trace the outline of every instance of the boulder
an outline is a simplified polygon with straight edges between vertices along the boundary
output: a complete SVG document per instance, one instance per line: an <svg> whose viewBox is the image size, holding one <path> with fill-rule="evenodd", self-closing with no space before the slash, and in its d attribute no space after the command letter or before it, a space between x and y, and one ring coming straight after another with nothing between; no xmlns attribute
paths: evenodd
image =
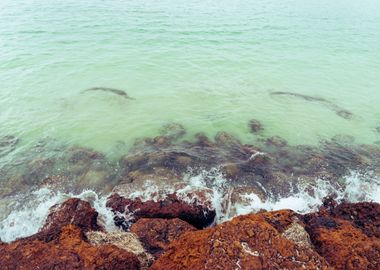
<svg viewBox="0 0 380 270"><path fill-rule="evenodd" d="M70 224L74 225L84 232L95 230L105 230L97 224L97 220L98 214L94 208L92 208L90 204L77 198L71 198L64 202L65 203L55 205L50 208L50 212L43 227L42 227L38 233L29 238L38 239L42 241L48 242L56 238L60 233L63 227Z"/></svg>
<svg viewBox="0 0 380 270"><path fill-rule="evenodd" d="M168 245L174 240L178 238L186 232L190 231L194 231L197 229L183 220L177 218L171 219L149 218L141 218L135 223L131 227L131 232L136 234L147 250L149 252L157 258L161 256L166 250Z"/></svg>
<svg viewBox="0 0 380 270"><path fill-rule="evenodd" d="M46 270L55 269L59 270L72 269L108 269L113 270L120 269L126 269L135 270L140 269L140 263L136 255L113 245L106 245L94 246L87 242L84 234L77 226L70 224L63 227L60 232L53 241L47 242L32 238L19 240L9 244L0 244L0 255L1 269L7 270L20 269L37 269Z"/></svg>
<svg viewBox="0 0 380 270"><path fill-rule="evenodd" d="M221 224L215 227L183 234L179 239L171 243L167 249L166 253L156 260L150 269L182 269L252 269L328 269L328 265L324 259L316 252L310 248L306 248L284 237L276 228L266 221L266 217L262 214L254 214L236 217L232 221Z"/></svg>
<svg viewBox="0 0 380 270"><path fill-rule="evenodd" d="M330 200L317 212L305 215L304 220L306 224L306 229L310 236L312 242L318 252L328 261L330 265L336 269L345 269L349 270L360 269L366 269L371 270L380 269L380 239L378 236L378 226L380 211L380 205L375 203L359 203L355 204L349 203L344 203L338 206Z"/></svg>
<svg viewBox="0 0 380 270"><path fill-rule="evenodd" d="M140 198L127 198L115 193L108 198L107 207L110 207L116 214L115 224L125 229L128 229L130 224L141 218L179 218L200 229L205 227L213 222L216 214L215 209L212 208L210 204L205 204L202 197L203 193L198 194L194 192L182 195L176 193L168 194L157 200L144 200ZM126 215L130 217L129 221L119 217L122 215Z"/></svg>

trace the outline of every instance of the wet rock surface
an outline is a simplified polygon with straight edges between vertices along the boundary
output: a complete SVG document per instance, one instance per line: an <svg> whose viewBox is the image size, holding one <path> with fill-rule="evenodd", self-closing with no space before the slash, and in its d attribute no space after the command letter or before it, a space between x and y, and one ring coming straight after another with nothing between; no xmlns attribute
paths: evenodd
<svg viewBox="0 0 380 270"><path fill-rule="evenodd" d="M165 254L154 263L151 269L328 269L328 265L324 259L313 250L302 247L284 237L273 226L268 223L261 214L253 215L240 216L230 221L205 230L187 233L171 244Z"/></svg>
<svg viewBox="0 0 380 270"><path fill-rule="evenodd" d="M68 225L63 227L60 233L54 240L47 242L37 240L21 240L8 244L0 244L0 255L1 269L7 270L14 269L101 269L129 269L134 270L139 269L140 265L139 261L136 255L119 248L113 245L94 246L88 243L84 235L79 228L74 225Z"/></svg>
<svg viewBox="0 0 380 270"><path fill-rule="evenodd" d="M50 212L46 220L44 225L36 235L31 237L45 242L48 242L56 238L60 234L63 227L71 224L74 225L83 232L103 230L105 229L97 223L98 214L95 209L91 207L90 203L86 201L83 201L77 198L71 198L63 203L52 206L49 211Z"/></svg>
<svg viewBox="0 0 380 270"><path fill-rule="evenodd" d="M378 233L380 210L380 204L370 202L356 203L343 202L339 204L331 197L327 197L317 212L302 215L291 210L263 211L253 214L238 216L229 221L201 230L178 218L139 218L131 227L130 231L105 232L96 222L97 213L88 203L74 198L52 208L44 226L36 235L17 240L11 243L0 243L0 260L2 269L192 269L196 270L209 269L331 269L339 270L354 269L380 269L380 240Z"/></svg>
<svg viewBox="0 0 380 270"><path fill-rule="evenodd" d="M96 222L96 218L98 214L88 203L78 199L72 198L65 202L61 205L57 205L52 208L44 226L37 234L15 241L9 244L3 243L0 244L0 255L1 269L88 269L140 269L140 262L138 256L133 253L109 243L105 243L100 245L92 245L84 233L93 230L97 230L101 228Z"/></svg>
<svg viewBox="0 0 380 270"><path fill-rule="evenodd" d="M355 204L345 203L338 205L330 200L325 202L325 206L321 208L319 212L305 215L304 220L306 224L306 229L316 250L320 254L336 269L380 269L380 239L378 235L378 229L380 214L380 205L375 203L359 203Z"/></svg>
<svg viewBox="0 0 380 270"><path fill-rule="evenodd" d="M135 223L131 227L130 231L136 234L148 252L150 252L156 259L162 255L166 250L169 244L176 239L177 239L186 232L193 231L197 229L181 219L176 218L172 219L152 218L141 218Z"/></svg>
<svg viewBox="0 0 380 270"><path fill-rule="evenodd" d="M134 198L132 199L123 197L118 194L112 194L107 201L107 207L110 207L117 215L115 218L115 224L124 229L129 229L129 225L141 218L178 218L198 228L203 228L212 223L214 220L216 213L208 204L204 205L200 200L195 197L192 201L188 201L184 198L180 198L178 194L169 194L165 196L165 198L155 201L156 200L147 200L145 201L139 198ZM131 218L129 219L123 218L126 216ZM191 194L188 195L192 197Z"/></svg>

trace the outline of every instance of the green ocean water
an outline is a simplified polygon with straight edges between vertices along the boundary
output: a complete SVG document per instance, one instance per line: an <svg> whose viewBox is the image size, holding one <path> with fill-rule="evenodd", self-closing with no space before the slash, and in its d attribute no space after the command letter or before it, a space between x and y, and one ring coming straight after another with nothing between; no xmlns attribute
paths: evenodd
<svg viewBox="0 0 380 270"><path fill-rule="evenodd" d="M258 137L281 136L291 144L316 144L320 141L342 134L354 137L356 142L372 144L380 140L380 134L376 130L380 123L380 2L376 0L303 1L299 0L176 1L172 0L155 1L151 0L0 0L0 135L15 135L21 139L19 147L27 148L42 138L54 138L69 144L91 147L111 154L118 142L124 142L129 147L136 138L156 135L164 124L175 122L183 124L191 136L199 131L211 136L222 130L232 133L244 142L249 142ZM274 96L269 94L274 91L291 92L325 99L339 107L352 112L352 119L341 118L333 111L319 102L312 102L290 96ZM82 93L85 89L100 86L122 89L136 100L128 100L115 94L98 91ZM250 119L258 119L266 129L258 135L251 134L247 125Z"/></svg>

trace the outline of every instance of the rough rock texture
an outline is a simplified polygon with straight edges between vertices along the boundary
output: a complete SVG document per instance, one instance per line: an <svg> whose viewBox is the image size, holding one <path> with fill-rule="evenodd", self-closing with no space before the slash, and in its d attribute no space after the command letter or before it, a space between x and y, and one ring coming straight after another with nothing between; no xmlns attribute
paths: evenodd
<svg viewBox="0 0 380 270"><path fill-rule="evenodd" d="M161 256L166 250L168 245L174 240L177 239L187 231L194 231L197 229L186 222L182 220L177 218L171 219L157 219L141 218L135 223L131 227L131 232L135 233L143 244L146 249L157 258Z"/></svg>
<svg viewBox="0 0 380 270"><path fill-rule="evenodd" d="M341 203L331 210L331 214L335 217L341 218L352 222L355 226L363 231L368 237L374 236L380 239L380 204L364 202L355 204L349 203Z"/></svg>
<svg viewBox="0 0 380 270"><path fill-rule="evenodd" d="M330 201L316 213L305 215L306 229L310 236L313 244L318 252L336 269L380 269L380 239L377 235L378 231L380 205L375 203L362 203L354 204L344 203L338 206Z"/></svg>
<svg viewBox="0 0 380 270"><path fill-rule="evenodd" d="M147 269L152 263L154 259L152 255L147 252L142 245L138 238L135 234L121 231L109 232L91 231L85 234L90 244L99 246L107 244L110 245L114 245L119 248L135 254L138 258L140 262L142 269Z"/></svg>
<svg viewBox="0 0 380 270"><path fill-rule="evenodd" d="M50 209L50 213L47 218L45 224L36 235L31 237L47 242L57 237L58 234L60 234L62 228L67 225L72 224L78 227L81 231L85 232L93 230L103 230L103 228L97 224L97 220L98 214L94 208L92 208L90 204L77 198L71 198L64 202L65 203L55 205Z"/></svg>
<svg viewBox="0 0 380 270"><path fill-rule="evenodd" d="M133 222L141 218L178 218L183 220L198 228L203 228L213 222L216 214L215 210L208 207L200 203L196 200L189 202L179 198L176 194L169 194L164 199L156 201L153 200L143 201L140 198L132 199L125 198L117 194L112 194L107 202L107 206L113 209L117 213L128 214L132 214L131 221ZM115 223L125 229L129 227L128 224L125 224L126 220L116 218Z"/></svg>
<svg viewBox="0 0 380 270"><path fill-rule="evenodd" d="M157 260L150 269L220 269L329 269L325 259L313 250L309 248L302 247L282 236L280 232L272 225L266 221L265 215L261 214L253 214L238 217L230 221L205 230L185 233L182 237L170 244L166 253Z"/></svg>
<svg viewBox="0 0 380 270"><path fill-rule="evenodd" d="M4 243L0 243L0 269L70 269L140 269L140 254L132 249L121 248L110 241L104 240L102 243L92 244L86 236L86 232L91 235L104 233L99 231L94 233L93 230L102 230L103 228L97 224L97 219L98 213L91 207L89 203L76 198L72 198L59 205L55 205L50 209L50 213L45 224L38 233L29 237L17 240L9 244Z"/></svg>
<svg viewBox="0 0 380 270"><path fill-rule="evenodd" d="M169 270L237 269L312 269L351 270L362 269L375 270L380 269L380 242L379 233L380 205L376 203L344 203L339 204L329 196L317 212L302 215L290 210L264 211L254 214L239 216L232 220L200 231L180 218L146 218L139 216L137 220L131 227L131 232L105 232L97 223L97 213L88 203L77 199L70 199L62 204L52 207L47 222L37 234L9 243L0 243L0 269L138 269ZM116 194L112 204L115 211L121 211L132 204L136 213L141 207L146 215L162 214L174 216L189 213L183 217L189 217L192 213L177 202L178 198L169 197L169 201L147 202L126 199Z"/></svg>
<svg viewBox="0 0 380 270"><path fill-rule="evenodd" d="M63 227L61 233L53 240L49 242L40 241L36 239L32 240L25 239L8 244L0 244L0 261L2 270L25 269L44 269L48 270L53 269L111 269L130 269L132 270L139 269L140 265L138 258L132 253L119 248L113 245L92 246L85 241L85 237L79 228L74 225L68 225Z"/></svg>

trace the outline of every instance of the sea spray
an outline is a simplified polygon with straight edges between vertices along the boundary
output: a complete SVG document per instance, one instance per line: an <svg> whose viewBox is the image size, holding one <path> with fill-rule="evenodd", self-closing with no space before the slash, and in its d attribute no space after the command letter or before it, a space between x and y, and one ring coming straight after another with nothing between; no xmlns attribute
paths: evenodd
<svg viewBox="0 0 380 270"><path fill-rule="evenodd" d="M99 214L98 219L99 224L102 224L108 232L117 229L113 222L113 213L105 206L107 196L99 196L95 191L89 190L85 190L79 194L56 192L48 188L42 188L35 191L26 196L19 196L12 198L10 206L12 210L6 218L0 222L0 238L2 241L9 242L19 238L29 236L37 232L41 228L49 213L49 208L58 203L61 203L69 198L75 197L90 202Z"/></svg>
<svg viewBox="0 0 380 270"><path fill-rule="evenodd" d="M187 175L180 185L158 185L152 181L147 181L142 185L140 190L135 190L128 195L129 198L139 198L146 201L151 200L159 201L169 194L176 193L179 198L189 203L200 203L206 200L211 203L210 207L215 208L217 215L214 223L220 223L229 220L235 216L259 211L263 209L268 210L291 209L297 212L304 213L316 210L321 204L324 197L334 193L337 200L344 200L352 202L365 201L372 201L380 203L380 181L378 177L373 176L369 173L363 174L356 172L351 172L345 179L338 189L326 180L317 179L314 185L309 184L298 188L298 191L289 196L276 198L268 193L268 197L264 200L254 193L250 192L239 192L241 200L232 202L231 195L234 191L234 187L223 175L218 168L201 172L195 176ZM104 226L107 231L113 231L117 229L113 220L114 215L106 205L108 195L100 195L91 190L85 190L79 194L55 192L47 188L42 188L25 196L19 196L12 198L10 206L12 210L8 216L0 222L0 237L2 241L9 242L21 237L25 237L36 233L43 224L48 214L50 207L71 197L79 198L90 202L99 214L98 222ZM199 190L208 192L203 192L207 198L197 198Z"/></svg>

